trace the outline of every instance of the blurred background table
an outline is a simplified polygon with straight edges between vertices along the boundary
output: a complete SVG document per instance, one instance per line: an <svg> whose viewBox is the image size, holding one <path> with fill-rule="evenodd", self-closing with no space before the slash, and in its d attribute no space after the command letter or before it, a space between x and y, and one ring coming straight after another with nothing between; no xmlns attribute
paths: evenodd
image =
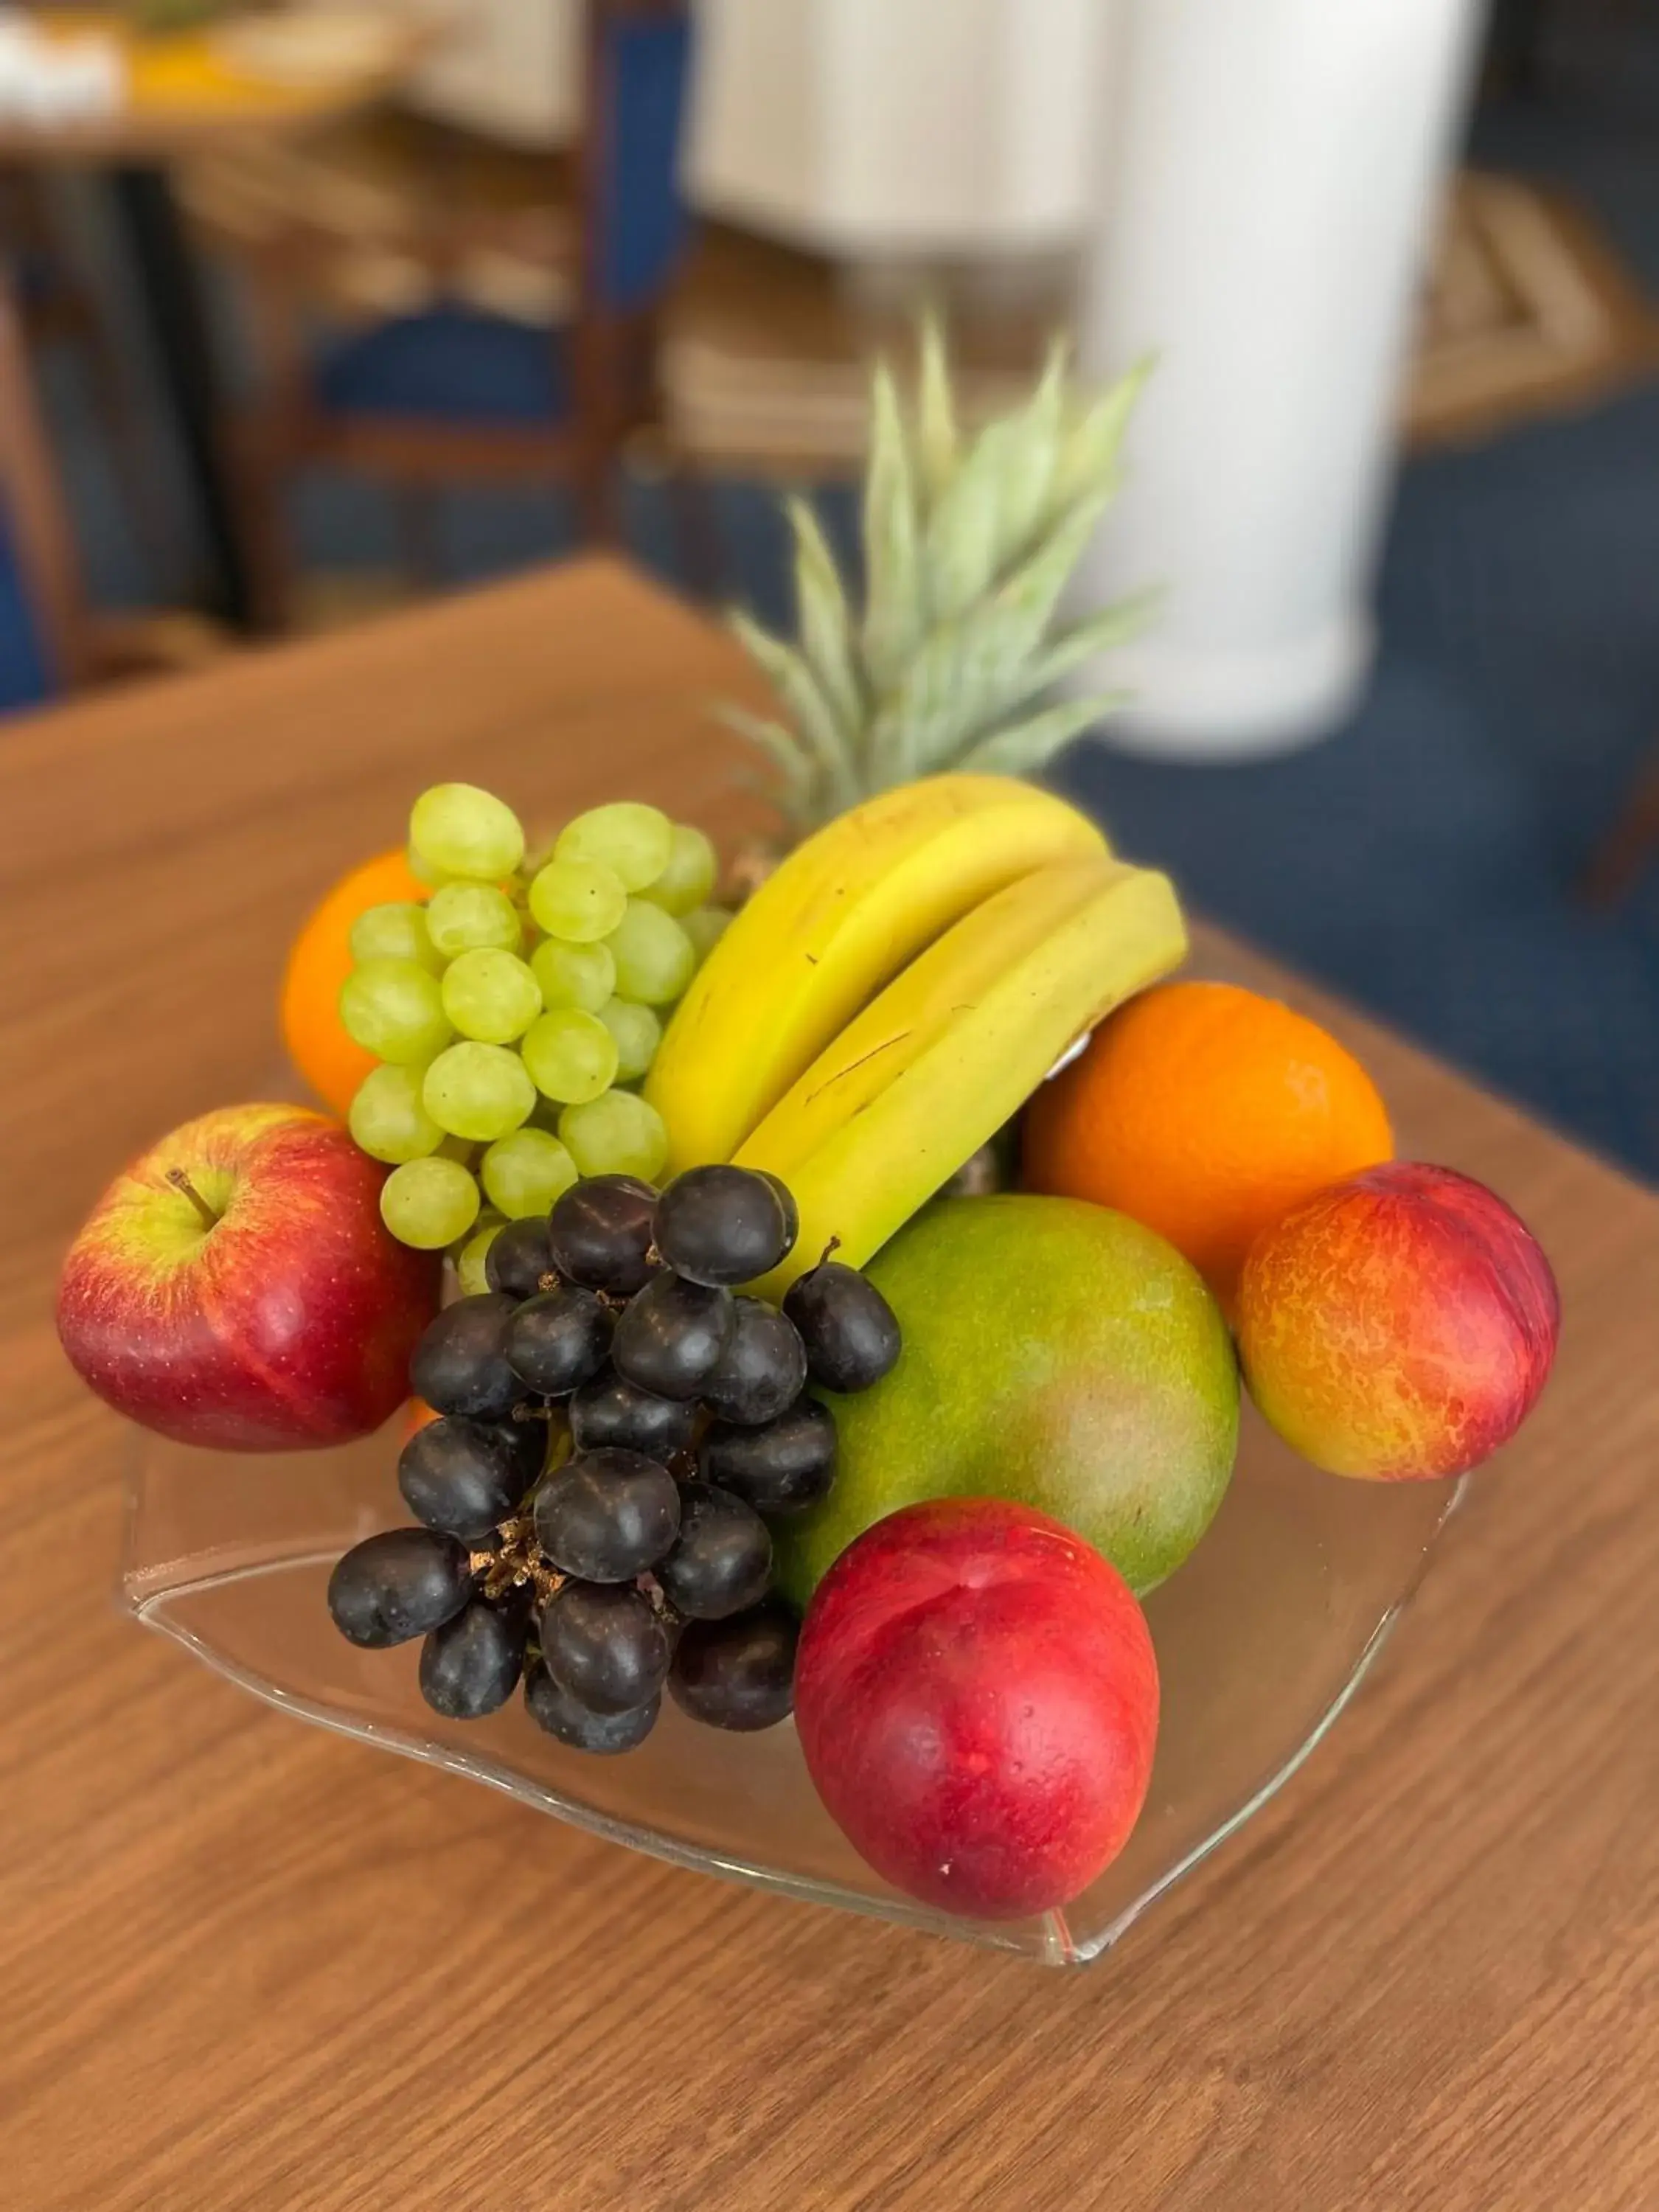
<svg viewBox="0 0 1659 2212"><path fill-rule="evenodd" d="M227 445L219 369L193 252L175 202L170 171L177 161L222 145L314 131L383 95L416 58L428 39L416 22L393 12L377 25L362 17L367 33L319 55L315 67L278 76L255 65L259 48L250 43L241 58L230 26L167 34L143 32L118 8L40 9L33 20L52 39L109 40L119 53L125 96L108 113L59 120L0 116L0 168L92 165L104 172L131 262L210 557L212 610L240 627L251 619L252 594Z"/></svg>
<svg viewBox="0 0 1659 2212"><path fill-rule="evenodd" d="M732 1887L628 1853L456 1779L295 1724L114 1616L109 1606L127 1437L70 1377L50 1326L52 1278L76 1221L122 1159L187 1115L270 1083L281 957L306 903L344 866L389 842L419 788L457 770L510 793L534 819L628 791L738 833L733 747L703 702L750 684L731 641L613 563L583 563L179 680L15 721L0 753L0 932L27 945L0 1012L7 1237L0 1252L0 1377L9 1423L0 1470L0 2196L29 2212L497 2212L512 2203L586 2212L1638 2212L1659 2169L1659 1764L1656 1760L1659 1403L1650 1347L1659 1286L1659 1201L1268 964L1208 937L1205 953L1309 1007L1361 1048L1404 1125L1432 1155L1491 1181L1533 1221L1559 1269L1567 1322L1557 1376L1532 1425L1453 1522L1422 1594L1348 1712L1285 1790L1095 1967L1066 1976Z"/></svg>

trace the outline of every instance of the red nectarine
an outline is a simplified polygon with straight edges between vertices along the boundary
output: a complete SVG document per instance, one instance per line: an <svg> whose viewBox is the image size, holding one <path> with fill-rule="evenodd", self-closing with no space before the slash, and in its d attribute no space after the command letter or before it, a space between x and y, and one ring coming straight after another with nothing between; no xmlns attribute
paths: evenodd
<svg viewBox="0 0 1659 2212"><path fill-rule="evenodd" d="M1059 1907L1085 1890L1122 1848L1138 1817L1150 1779L1159 1710L1157 1664L1145 1619L1122 1577L1078 1535L1043 1514L1000 1500L976 1498L917 1504L875 1523L844 1553L818 1587L800 1633L795 1686L797 1726L809 1770L827 1808L870 1865L902 1891L953 1913L988 1919L1018 1917Z"/></svg>
<svg viewBox="0 0 1659 2212"><path fill-rule="evenodd" d="M1560 1321L1558 1291L1547 1260L1522 1221L1486 1187L1449 1169L1401 1161L1365 1170L1312 1197L1261 1233L1247 1258L1238 1297L1239 1346L1247 1382L1259 1409L1291 1445L1323 1470L1383 1480L1456 1475L1474 1468L1512 1436L1535 1403L1551 1370Z"/></svg>

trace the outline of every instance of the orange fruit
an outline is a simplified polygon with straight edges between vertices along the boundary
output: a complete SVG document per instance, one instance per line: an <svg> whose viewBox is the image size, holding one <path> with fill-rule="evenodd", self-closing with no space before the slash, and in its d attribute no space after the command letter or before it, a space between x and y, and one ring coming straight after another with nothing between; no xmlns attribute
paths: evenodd
<svg viewBox="0 0 1659 2212"><path fill-rule="evenodd" d="M1162 1234L1190 1260L1229 1309L1247 1251L1256 1235L1318 1189L1393 1156L1393 1139L1386 1110L1373 1082L1355 1058L1321 1026L1278 1001L1229 984L1187 981L1155 988L1133 1000L1101 1027L1079 1060L1038 1092L1027 1114L1023 1166L1030 1188L1084 1199L1121 1211Z"/></svg>
<svg viewBox="0 0 1659 2212"><path fill-rule="evenodd" d="M403 851L386 853L357 866L335 884L305 921L291 948L280 994L280 1022L284 1042L293 1063L319 1097L337 1115L343 1118L357 1088L378 1061L347 1034L339 1019L337 997L353 964L348 939L354 921L370 907L391 902L426 900L429 891L410 872Z"/></svg>
<svg viewBox="0 0 1659 2212"><path fill-rule="evenodd" d="M421 1399L411 1396L404 1404L402 1414L402 1439L405 1443L424 1427L440 1418L434 1409Z"/></svg>

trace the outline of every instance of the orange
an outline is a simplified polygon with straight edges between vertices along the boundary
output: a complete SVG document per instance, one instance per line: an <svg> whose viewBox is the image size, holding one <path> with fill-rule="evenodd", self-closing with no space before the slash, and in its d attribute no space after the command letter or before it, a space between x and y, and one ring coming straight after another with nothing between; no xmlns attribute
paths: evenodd
<svg viewBox="0 0 1659 2212"><path fill-rule="evenodd" d="M353 922L368 908L385 902L427 899L429 891L410 871L404 852L396 850L363 863L338 881L311 914L293 943L280 994L280 1021L285 1045L295 1065L318 1095L337 1115L343 1118L357 1088L378 1061L349 1036L339 1021L338 994L352 967L349 938Z"/></svg>
<svg viewBox="0 0 1659 2212"><path fill-rule="evenodd" d="M424 1427L440 1418L434 1409L419 1398L410 1397L404 1405L402 1419L402 1437L405 1443Z"/></svg>
<svg viewBox="0 0 1659 2212"><path fill-rule="evenodd" d="M1256 1234L1322 1187L1393 1156L1393 1139L1385 1108L1371 1079L1353 1056L1321 1026L1277 1001L1232 985L1185 981L1146 991L1103 1025L1079 1060L1037 1093L1027 1114L1024 1160L1026 1183L1036 1191L1079 1197L1124 1212L1163 1235L1192 1261L1229 1309L1247 1251Z"/></svg>

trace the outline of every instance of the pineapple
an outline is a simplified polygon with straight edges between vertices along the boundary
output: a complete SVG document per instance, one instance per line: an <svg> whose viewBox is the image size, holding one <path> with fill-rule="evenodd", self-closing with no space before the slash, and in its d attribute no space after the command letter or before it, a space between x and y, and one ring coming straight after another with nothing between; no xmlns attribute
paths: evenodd
<svg viewBox="0 0 1659 2212"><path fill-rule="evenodd" d="M728 708L725 718L772 763L784 808L803 832L893 784L950 769L1028 775L1120 701L1120 694L1052 699L1059 679L1134 634L1147 611L1142 598L1056 628L1060 599L1115 489L1122 432L1146 373L1139 369L1099 396L1084 396L1069 380L1066 348L1057 341L1029 398L968 439L959 430L940 330L931 319L922 326L915 404L907 414L888 366L873 374L870 453L863 501L865 606L856 613L815 512L804 498L789 500L799 637L789 643L739 612L733 627L786 708L787 724Z"/></svg>

